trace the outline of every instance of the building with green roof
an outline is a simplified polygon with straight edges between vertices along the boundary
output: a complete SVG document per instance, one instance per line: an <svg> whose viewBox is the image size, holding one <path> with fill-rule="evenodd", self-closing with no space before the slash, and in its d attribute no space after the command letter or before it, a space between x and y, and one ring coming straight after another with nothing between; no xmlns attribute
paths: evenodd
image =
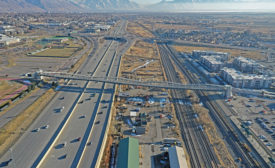
<svg viewBox="0 0 275 168"><path fill-rule="evenodd" d="M119 142L118 151L117 168L139 168L139 144L138 140L134 138L129 137L123 139Z"/></svg>

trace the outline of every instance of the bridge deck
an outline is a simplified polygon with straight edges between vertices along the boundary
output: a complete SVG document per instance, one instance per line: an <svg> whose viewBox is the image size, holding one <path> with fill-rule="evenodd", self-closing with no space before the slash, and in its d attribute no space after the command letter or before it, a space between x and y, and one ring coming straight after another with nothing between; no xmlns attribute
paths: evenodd
<svg viewBox="0 0 275 168"><path fill-rule="evenodd" d="M35 75L39 76L50 77L60 79L80 80L89 81L102 82L116 84L128 85L139 86L152 87L170 89L180 89L195 90L216 91L223 91L223 92L227 90L227 87L219 85L205 84L185 84L169 82L148 81L141 81L115 77L94 77L86 75L74 74L67 73L53 72L40 72Z"/></svg>

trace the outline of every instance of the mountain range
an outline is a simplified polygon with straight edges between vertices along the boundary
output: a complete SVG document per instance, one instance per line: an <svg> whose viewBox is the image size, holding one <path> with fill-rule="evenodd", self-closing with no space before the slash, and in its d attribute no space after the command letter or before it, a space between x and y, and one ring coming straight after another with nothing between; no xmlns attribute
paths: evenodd
<svg viewBox="0 0 275 168"><path fill-rule="evenodd" d="M189 6L184 4L190 4L196 3L200 4L212 2L215 3L220 3L228 2L232 3L247 2L275 2L275 0L163 0L156 4L148 6L140 6L136 3L129 0L0 0L0 13L11 12L71 12L87 12L103 10L104 11L118 11L137 10L158 11L162 9L169 9L173 10L173 8L178 8L182 6Z"/></svg>
<svg viewBox="0 0 275 168"><path fill-rule="evenodd" d="M9 12L63 12L86 12L100 10L118 10L133 9L138 7L139 6L135 3L131 2L128 0L0 0L0 13Z"/></svg>

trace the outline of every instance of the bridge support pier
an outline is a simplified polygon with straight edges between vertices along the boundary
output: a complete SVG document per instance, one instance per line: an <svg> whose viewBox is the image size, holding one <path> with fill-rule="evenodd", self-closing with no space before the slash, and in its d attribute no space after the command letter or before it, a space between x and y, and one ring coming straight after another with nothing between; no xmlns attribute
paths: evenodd
<svg viewBox="0 0 275 168"><path fill-rule="evenodd" d="M224 86L226 87L225 95L225 99L226 97L227 99L232 97L233 96L232 93L232 87L233 86L229 85Z"/></svg>

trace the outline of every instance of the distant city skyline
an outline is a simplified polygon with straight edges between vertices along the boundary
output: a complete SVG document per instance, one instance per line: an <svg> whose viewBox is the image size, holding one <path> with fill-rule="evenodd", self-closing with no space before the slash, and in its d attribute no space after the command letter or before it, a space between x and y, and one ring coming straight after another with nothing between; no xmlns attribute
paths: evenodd
<svg viewBox="0 0 275 168"><path fill-rule="evenodd" d="M135 2L139 4L152 4L160 2L162 0L149 0L151 1L145 0L132 0L130 1Z"/></svg>

